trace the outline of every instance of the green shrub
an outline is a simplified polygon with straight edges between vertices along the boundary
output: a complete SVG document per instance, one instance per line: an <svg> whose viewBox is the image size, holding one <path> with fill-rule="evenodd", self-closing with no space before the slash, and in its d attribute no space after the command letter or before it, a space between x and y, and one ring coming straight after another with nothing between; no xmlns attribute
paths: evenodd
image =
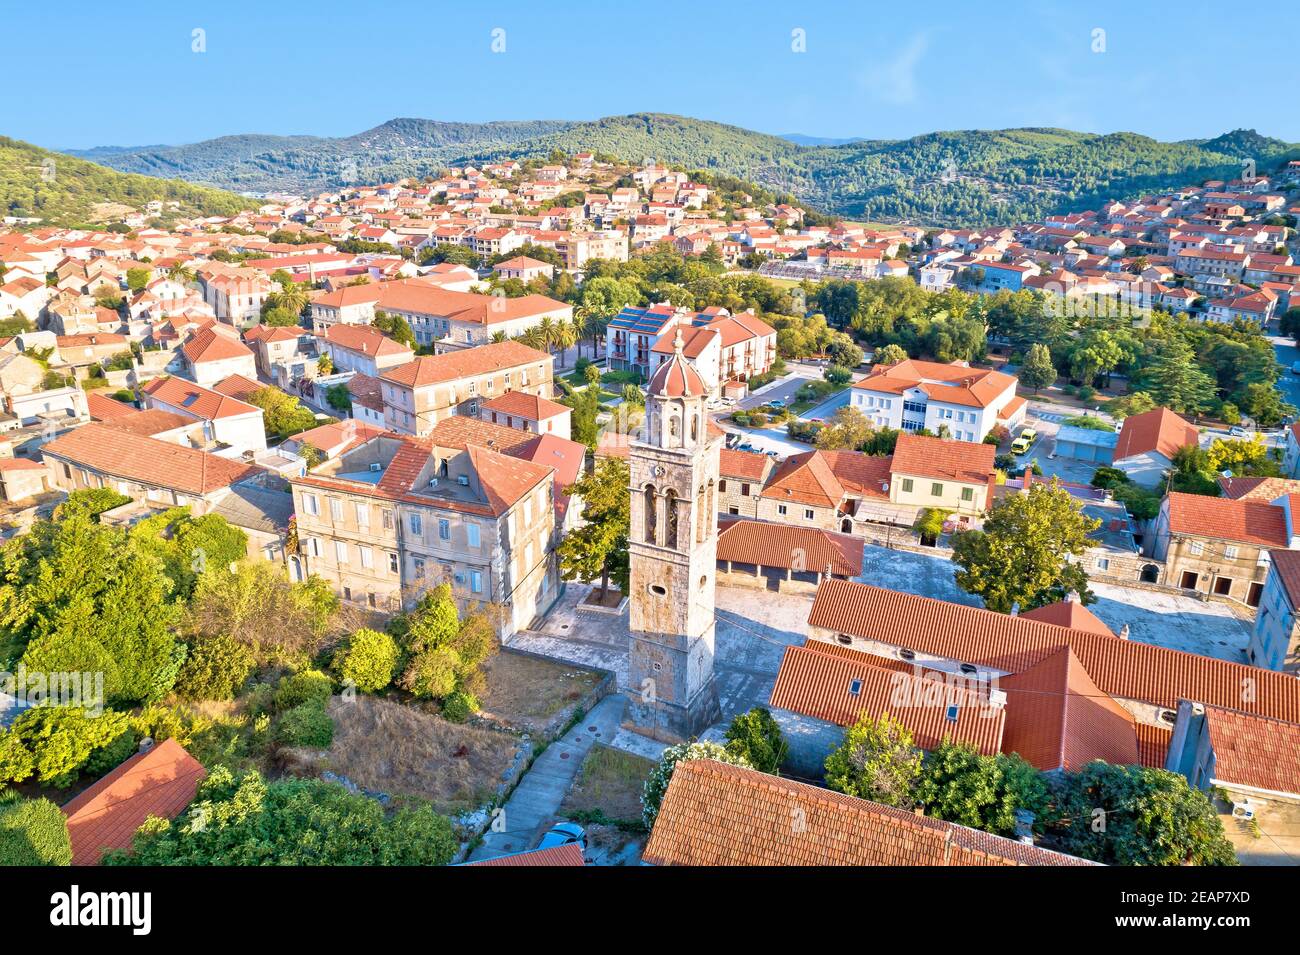
<svg viewBox="0 0 1300 955"><path fill-rule="evenodd" d="M769 711L763 707L754 707L748 712L739 714L732 720L725 733L728 752L745 760L757 770L772 774L777 774L787 755L788 747L780 727Z"/></svg>
<svg viewBox="0 0 1300 955"><path fill-rule="evenodd" d="M318 670L307 670L280 678L274 694L274 707L277 712L283 712L308 702L313 702L323 705L333 693L333 683L327 675Z"/></svg>
<svg viewBox="0 0 1300 955"><path fill-rule="evenodd" d="M56 804L47 799L17 801L0 806L0 866L64 866L71 864L72 854L65 815Z"/></svg>
<svg viewBox="0 0 1300 955"><path fill-rule="evenodd" d="M442 703L442 714L444 718L452 722L461 723L480 710L479 700L472 694L461 690L456 690L449 694Z"/></svg>
<svg viewBox="0 0 1300 955"><path fill-rule="evenodd" d="M84 772L89 776L97 778L106 774L137 752L138 740L134 732L128 728L121 733L117 738L93 752L83 767Z"/></svg>
<svg viewBox="0 0 1300 955"><path fill-rule="evenodd" d="M175 687L176 692L184 698L199 700L231 700L247 680L256 666L255 655L249 647L227 636L218 635L210 637L200 637L190 646L188 658L182 668Z"/></svg>
<svg viewBox="0 0 1300 955"><path fill-rule="evenodd" d="M276 733L276 740L280 745L319 748L326 748L332 743L334 728L334 722L321 702L311 701L292 708L282 715Z"/></svg>
<svg viewBox="0 0 1300 955"><path fill-rule="evenodd" d="M79 706L40 706L27 711L17 718L8 730L0 732L0 784L24 781L34 776L40 782L63 788L71 785L94 752L115 742L128 726L127 715L107 710L97 716L92 716Z"/></svg>
<svg viewBox="0 0 1300 955"><path fill-rule="evenodd" d="M397 672L400 653L396 642L389 634L367 628L355 631L335 656L334 666L341 680L352 682L358 689L368 692L376 692L388 686Z"/></svg>

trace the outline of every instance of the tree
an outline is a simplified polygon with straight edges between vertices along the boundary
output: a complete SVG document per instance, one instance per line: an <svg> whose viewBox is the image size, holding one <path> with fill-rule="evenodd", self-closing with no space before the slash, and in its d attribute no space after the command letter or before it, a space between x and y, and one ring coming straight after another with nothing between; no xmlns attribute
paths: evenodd
<svg viewBox="0 0 1300 955"><path fill-rule="evenodd" d="M1152 410L1157 407L1157 403L1148 393L1140 391L1116 398L1106 404L1106 411L1118 421Z"/></svg>
<svg viewBox="0 0 1300 955"><path fill-rule="evenodd" d="M126 278L128 287L134 294L142 291L147 287L152 273L150 269L137 267L127 269Z"/></svg>
<svg viewBox="0 0 1300 955"><path fill-rule="evenodd" d="M260 661L315 652L339 607L339 599L321 578L314 576L303 582L290 582L282 567L262 561L243 561L231 573L201 575L190 604L189 625L198 633L209 635L226 634L251 648Z"/></svg>
<svg viewBox="0 0 1300 955"><path fill-rule="evenodd" d="M328 376L334 373L334 366L332 356L328 353L324 353L319 356L317 360L317 373L321 376Z"/></svg>
<svg viewBox="0 0 1300 955"><path fill-rule="evenodd" d="M855 368L862 363L864 356L862 349L857 346L849 335L844 333L836 333L826 350L829 357L834 364L849 369Z"/></svg>
<svg viewBox="0 0 1300 955"><path fill-rule="evenodd" d="M413 349L417 344L415 334L408 323L402 315L378 311L371 324L392 339Z"/></svg>
<svg viewBox="0 0 1300 955"><path fill-rule="evenodd" d="M1057 379L1057 372L1052 363L1050 352L1045 344L1037 343L1030 347L1023 364L1019 370L1018 375L1021 384L1032 389L1036 395L1039 390L1050 386Z"/></svg>
<svg viewBox="0 0 1300 955"><path fill-rule="evenodd" d="M260 323L267 326L276 327L290 327L299 325L299 318L297 314L285 308L277 307L262 310L260 317Z"/></svg>
<svg viewBox="0 0 1300 955"><path fill-rule="evenodd" d="M827 425L817 432L815 440L816 446L822 450L858 450L871 439L873 432L873 425L864 413L854 407L846 406L837 410Z"/></svg>
<svg viewBox="0 0 1300 955"><path fill-rule="evenodd" d="M1182 335L1174 335L1159 342L1151 363L1142 374L1143 390L1149 393L1156 403L1178 413L1197 414L1204 410L1215 393L1215 380L1197 365L1192 347Z"/></svg>
<svg viewBox="0 0 1300 955"><path fill-rule="evenodd" d="M274 386L268 386L257 390L248 396L248 402L262 409L264 413L264 427L268 437L283 439L318 426L315 414L291 396Z"/></svg>
<svg viewBox="0 0 1300 955"><path fill-rule="evenodd" d="M38 521L29 533L10 540L0 552L0 637L19 653L28 671L50 673L103 673L106 701L115 705L155 701L171 689L185 655L172 630L180 611L172 597L174 587L160 559L132 542L123 529L96 524L84 513L75 512L56 521Z"/></svg>
<svg viewBox="0 0 1300 955"><path fill-rule="evenodd" d="M1051 795L1043 775L1016 754L982 755L970 746L946 739L925 755L921 775L916 788L917 798L930 816L1000 835L1012 837L1016 829L1015 810L1024 810L1034 814L1034 829L1040 833L1048 826Z"/></svg>
<svg viewBox="0 0 1300 955"><path fill-rule="evenodd" d="M445 865L453 858L458 846L450 822L425 802L407 799L391 817L377 800L352 792L338 783L304 779L267 782L255 771L236 776L224 766L217 766L199 786L195 802L174 822L152 817L136 832L131 853L116 851L105 854L106 865L364 865L368 866Z"/></svg>
<svg viewBox="0 0 1300 955"><path fill-rule="evenodd" d="M71 863L72 853L67 826L67 817L57 805L48 799L17 799L0 805L0 866L65 866Z"/></svg>
<svg viewBox="0 0 1300 955"><path fill-rule="evenodd" d="M679 762L697 759L710 759L731 765L752 768L743 756L735 754L717 743L707 742L678 743L665 749L658 764L650 773L643 786L642 795L643 821L647 829L652 829L675 768Z"/></svg>
<svg viewBox="0 0 1300 955"><path fill-rule="evenodd" d="M1074 592L1085 605L1097 599L1088 589L1088 575L1076 560L1091 544L1088 535L1099 527L1101 521L1087 517L1070 495L1054 478L1051 485L1035 483L1027 493L1006 495L995 502L982 529L958 532L953 541L953 559L958 566L956 581L966 592L982 597L985 608L1007 614L1017 605L1022 612L1061 600Z"/></svg>
<svg viewBox="0 0 1300 955"><path fill-rule="evenodd" d="M1235 854L1215 809L1206 794L1191 787L1183 775L1169 771L1140 766L1117 766L1094 760L1080 772L1066 776L1057 793L1062 823L1054 838L1067 853L1112 865L1237 865Z"/></svg>
<svg viewBox="0 0 1300 955"><path fill-rule="evenodd" d="M908 359L908 353L898 344L890 343L877 350L874 357L874 364L881 366L894 364Z"/></svg>
<svg viewBox="0 0 1300 955"><path fill-rule="evenodd" d="M80 705L46 705L33 707L23 712L8 730L0 730L0 785L19 783L34 777L38 782L60 788L69 787L94 752L109 745L128 729L129 721L125 714L106 710L96 716Z"/></svg>
<svg viewBox="0 0 1300 955"><path fill-rule="evenodd" d="M917 531L923 544L931 547L943 533L945 523L951 512L940 508L931 508L927 507L919 511L913 525L913 529Z"/></svg>
<svg viewBox="0 0 1300 955"><path fill-rule="evenodd" d="M912 734L903 725L884 714L877 720L863 713L855 724L847 730L840 746L829 754L825 763L826 784L837 792L909 810L915 803L913 788L920 775L922 766L922 751L914 745Z"/></svg>
<svg viewBox="0 0 1300 955"><path fill-rule="evenodd" d="M495 632L486 614L475 612L462 621L449 583L442 583L426 592L411 613L395 617L389 624L389 632L397 638L410 660L401 680L402 686L416 696L443 699L445 711L448 699L455 693L462 693L468 701L484 684L480 665L498 649Z"/></svg>
<svg viewBox="0 0 1300 955"><path fill-rule="evenodd" d="M334 660L334 669L342 681L350 682L363 691L376 692L387 687L396 675L399 663L399 652L396 642L389 634L367 628L362 628L354 632L336 654Z"/></svg>
<svg viewBox="0 0 1300 955"><path fill-rule="evenodd" d="M758 706L733 718L725 733L728 752L745 760L747 764L762 772L777 775L788 754L788 746L779 725L768 709Z"/></svg>
<svg viewBox="0 0 1300 955"><path fill-rule="evenodd" d="M352 395L346 383L341 382L330 386L326 390L326 402L332 408L341 412L350 412L352 405Z"/></svg>
<svg viewBox="0 0 1300 955"><path fill-rule="evenodd" d="M190 646L186 660L180 671L175 688L178 695L191 700L228 700L233 698L255 669L256 657L249 647L224 635L198 637Z"/></svg>
<svg viewBox="0 0 1300 955"><path fill-rule="evenodd" d="M611 578L623 593L627 593L629 568L627 548L630 520L630 474L627 461L619 458L598 458L595 469L582 475L566 492L581 498L585 523L562 539L557 549L562 574L566 580L578 579L588 583L597 579L601 580L600 597L604 601Z"/></svg>

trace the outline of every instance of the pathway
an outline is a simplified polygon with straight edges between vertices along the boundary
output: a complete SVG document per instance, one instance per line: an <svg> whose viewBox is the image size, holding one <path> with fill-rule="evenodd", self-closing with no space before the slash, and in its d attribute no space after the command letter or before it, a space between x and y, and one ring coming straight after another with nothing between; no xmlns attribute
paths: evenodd
<svg viewBox="0 0 1300 955"><path fill-rule="evenodd" d="M485 832L483 842L470 854L469 861L479 861L533 849L549 827L556 821L559 808L590 748L597 742L610 743L618 732L627 700L620 692L606 697L561 739L555 741L537 758L518 784L503 809L504 830Z"/></svg>

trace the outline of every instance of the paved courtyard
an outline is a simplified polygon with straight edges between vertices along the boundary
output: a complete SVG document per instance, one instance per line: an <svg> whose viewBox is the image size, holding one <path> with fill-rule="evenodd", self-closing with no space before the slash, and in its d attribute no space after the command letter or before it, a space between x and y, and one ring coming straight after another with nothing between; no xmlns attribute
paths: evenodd
<svg viewBox="0 0 1300 955"><path fill-rule="evenodd" d="M717 592L715 673L724 723L754 706L767 703L786 646L803 644L811 597L760 592L747 588L719 587ZM613 671L621 690L628 689L628 616L576 611L577 602L589 591L586 585L570 583L564 596L539 629L515 634L506 645L587 667ZM640 752L623 742L621 733L612 745Z"/></svg>
<svg viewBox="0 0 1300 955"><path fill-rule="evenodd" d="M1252 627L1247 614L1230 605L1177 594L1096 583L1091 586L1099 600L1088 608L1117 633L1128 624L1130 639L1237 662L1246 662L1245 650ZM979 607L983 602L961 590L954 581L955 565L945 557L865 545L863 576L856 579L882 587Z"/></svg>

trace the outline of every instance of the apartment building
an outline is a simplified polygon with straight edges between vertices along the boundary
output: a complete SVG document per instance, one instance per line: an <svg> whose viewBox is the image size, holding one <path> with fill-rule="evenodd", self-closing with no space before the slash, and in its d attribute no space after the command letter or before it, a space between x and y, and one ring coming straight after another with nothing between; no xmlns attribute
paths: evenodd
<svg viewBox="0 0 1300 955"><path fill-rule="evenodd" d="M946 364L908 359L889 366L874 368L868 377L852 385L851 406L865 414L877 426L913 432L925 429L937 434L944 430L958 441L980 442L998 423L1012 429L1024 422L1027 402L1016 394L1017 378L1001 372L973 368L961 363Z"/></svg>
<svg viewBox="0 0 1300 955"><path fill-rule="evenodd" d="M354 325L336 324L319 333L319 348L330 357L336 370L357 372L375 377L385 370L405 364L413 360L415 356L412 349L386 336L376 328L366 325Z"/></svg>
<svg viewBox="0 0 1300 955"><path fill-rule="evenodd" d="M347 601L387 611L410 607L428 589L446 581L463 610L490 604L498 608L503 636L525 626L556 599L559 581L552 553L555 518L555 468L514 456L530 443L527 435L462 418L424 437L380 435L326 462L303 477L291 479L300 547L288 560L294 576L320 575Z"/></svg>
<svg viewBox="0 0 1300 955"><path fill-rule="evenodd" d="M1288 550L1272 550L1270 554L1269 567L1247 651L1248 661L1259 667L1300 675L1300 570L1300 552Z"/></svg>
<svg viewBox="0 0 1300 955"><path fill-rule="evenodd" d="M403 434L426 435L443 419L458 414L479 417L483 401L517 390L546 399L552 398L554 356L530 348L512 340L435 356L422 356L410 362L384 371L379 375L386 428Z"/></svg>

